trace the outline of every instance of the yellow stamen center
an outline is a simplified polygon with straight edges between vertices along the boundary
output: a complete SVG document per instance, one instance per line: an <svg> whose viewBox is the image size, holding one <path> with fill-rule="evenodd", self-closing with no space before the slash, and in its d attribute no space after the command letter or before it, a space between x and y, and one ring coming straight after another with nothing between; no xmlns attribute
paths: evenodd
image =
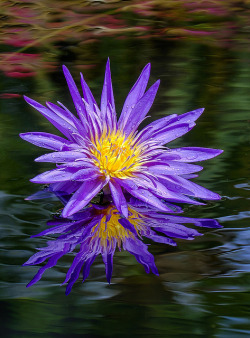
<svg viewBox="0 0 250 338"><path fill-rule="evenodd" d="M132 135L126 138L124 134L119 131L114 132L103 132L102 136L97 140L92 141L93 147L92 145L91 151L95 158L95 164L99 169L105 176L121 178L125 178L133 176L133 174L140 165L140 157L142 153L142 149L139 145L138 147L134 145L133 139Z"/></svg>
<svg viewBox="0 0 250 338"><path fill-rule="evenodd" d="M112 244L115 238L119 249L123 240L129 237L134 239L134 234L129 230L123 227L119 222L121 216L117 209L113 206L109 206L106 210L100 210L100 212L105 215L101 219L100 223L93 227L92 231L94 235L93 234L93 238L100 238L100 244L105 247ZM129 213L128 220L134 227L138 235L143 226L143 223L141 215L133 209L129 207Z"/></svg>

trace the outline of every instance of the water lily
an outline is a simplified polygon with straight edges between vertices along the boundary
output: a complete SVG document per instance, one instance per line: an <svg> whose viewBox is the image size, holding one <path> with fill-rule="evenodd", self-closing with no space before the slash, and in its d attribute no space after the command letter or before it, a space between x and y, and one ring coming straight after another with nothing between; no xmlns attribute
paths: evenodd
<svg viewBox="0 0 250 338"><path fill-rule="evenodd" d="M110 284L113 268L113 258L116 248L125 250L134 255L138 262L143 265L147 274L151 271L158 276L158 271L154 261L154 257L148 250L148 246L143 241L143 237L149 238L153 241L167 244L172 246L176 246L176 242L172 238L179 238L189 240L202 235L196 230L188 227L182 224L191 223L200 227L217 228L221 227L217 221L212 219L200 219L160 213L156 209L137 199L131 197L128 202L128 218L122 217L113 203L107 203L103 205L92 204L86 207L83 211L76 213L68 219L62 217L58 217L47 223L51 227L32 237L58 234L58 238L49 240L46 247L41 248L23 265L36 265L48 260L46 264L42 266L27 287L32 285L39 281L46 270L56 265L58 260L63 256L79 248L67 273L63 284L67 283L66 294L69 294L80 273L82 273L83 281L88 277L91 266L97 256L101 255L105 266L107 279Z"/></svg>
<svg viewBox="0 0 250 338"><path fill-rule="evenodd" d="M124 195L124 191L164 212L173 212L177 210L171 203L184 203L201 204L196 198L200 199L215 200L220 199L219 195L190 181L203 167L191 163L197 161L202 161L217 156L222 150L196 147L185 147L173 149L163 146L193 129L196 120L202 113L204 109L199 109L180 115L170 115L153 122L138 132L138 127L145 118L153 103L160 81L157 81L145 92L150 74L150 64L146 65L138 79L130 91L125 101L119 120L117 120L111 79L110 64L108 59L105 75L100 107L99 108L81 73L81 82L83 95L81 96L73 79L67 68L63 66L64 73L78 116L73 115L64 105L58 102L58 105L48 102L44 106L30 98L25 96L25 100L51 122L65 136L63 137L43 132L31 132L20 134L23 139L36 145L54 151L36 158L36 162L52 162L57 164L56 168L41 174L32 179L33 183L50 184L53 191L64 191L73 195L66 205L62 213L62 217L68 217L84 208L100 190L111 192L114 204L118 210L124 217L128 217L128 206Z"/></svg>

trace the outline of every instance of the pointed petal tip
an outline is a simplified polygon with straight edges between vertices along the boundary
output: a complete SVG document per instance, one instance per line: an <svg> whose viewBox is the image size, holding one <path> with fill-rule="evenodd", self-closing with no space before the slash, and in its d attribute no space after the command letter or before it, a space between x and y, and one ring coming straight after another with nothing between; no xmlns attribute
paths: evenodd
<svg viewBox="0 0 250 338"><path fill-rule="evenodd" d="M61 214L62 217L65 218L69 218L67 217L71 216L70 212L66 210L65 212L65 208L64 208Z"/></svg>
<svg viewBox="0 0 250 338"><path fill-rule="evenodd" d="M66 205L62 211L61 216L61 217L66 218L68 218L73 215L76 211L72 210L73 209L68 210L67 205L69 204L66 204Z"/></svg>
<svg viewBox="0 0 250 338"><path fill-rule="evenodd" d="M24 100L28 103L31 103L29 101L33 100L32 99L25 95L23 95Z"/></svg>
<svg viewBox="0 0 250 338"><path fill-rule="evenodd" d="M39 183L37 182L36 182L35 178L33 178L29 180L30 182L35 183Z"/></svg>
<svg viewBox="0 0 250 338"><path fill-rule="evenodd" d="M26 133L19 133L19 137L25 140Z"/></svg>
<svg viewBox="0 0 250 338"><path fill-rule="evenodd" d="M143 72L147 72L146 71L150 73L151 67L151 63L149 63L147 64L146 65L143 69Z"/></svg>
<svg viewBox="0 0 250 338"><path fill-rule="evenodd" d="M67 297L70 293L71 291L71 287L70 289L66 289L65 294Z"/></svg>
<svg viewBox="0 0 250 338"><path fill-rule="evenodd" d="M106 68L110 69L110 58L108 56L106 64Z"/></svg>
<svg viewBox="0 0 250 338"><path fill-rule="evenodd" d="M195 111L198 112L200 115L204 112L205 108L199 108Z"/></svg>
<svg viewBox="0 0 250 338"><path fill-rule="evenodd" d="M154 84L154 85L159 87L160 83L160 79L158 79Z"/></svg>
<svg viewBox="0 0 250 338"><path fill-rule="evenodd" d="M128 216L128 209L126 208L122 208L122 214L127 220Z"/></svg>

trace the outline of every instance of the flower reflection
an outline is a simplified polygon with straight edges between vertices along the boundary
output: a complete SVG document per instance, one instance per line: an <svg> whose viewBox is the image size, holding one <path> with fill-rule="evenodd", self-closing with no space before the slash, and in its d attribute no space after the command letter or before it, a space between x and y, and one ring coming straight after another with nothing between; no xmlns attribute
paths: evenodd
<svg viewBox="0 0 250 338"><path fill-rule="evenodd" d="M104 205L92 204L81 211L66 219L58 216L47 224L51 227L32 237L59 234L59 236L55 239L48 241L47 247L41 248L23 265L36 265L48 260L46 264L40 268L38 272L27 286L28 287L32 285L38 281L46 270L56 265L58 259L66 254L74 251L78 245L79 249L66 275L65 281L62 284L67 283L66 294L69 294L73 285L77 280L82 271L83 281L88 277L91 266L97 256L101 255L105 265L107 281L110 283L113 269L113 258L116 248L127 251L136 257L138 262L143 265L147 274L151 271L158 276L158 271L154 261L154 257L148 250L148 245L143 242L143 236L157 242L175 246L177 245L173 238L179 238L189 240L202 235L197 230L189 228L183 224L188 223L192 223L197 226L212 228L219 228L220 226L216 220L191 218L174 215L169 215L157 212L158 210L131 196L128 205L128 218L122 217L116 207L111 202Z"/></svg>

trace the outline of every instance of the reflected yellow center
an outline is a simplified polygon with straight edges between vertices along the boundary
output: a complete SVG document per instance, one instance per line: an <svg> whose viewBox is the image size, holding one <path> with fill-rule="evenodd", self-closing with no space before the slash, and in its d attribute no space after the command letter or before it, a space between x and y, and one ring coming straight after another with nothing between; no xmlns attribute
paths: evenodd
<svg viewBox="0 0 250 338"><path fill-rule="evenodd" d="M112 177L123 178L129 177L133 176L133 174L139 167L142 162L141 157L143 151L142 147L134 145L134 140L132 136L127 137L119 131L114 131L110 132L103 132L102 136L97 140L92 141L91 153L94 155L95 159L94 161L96 166L99 168L100 172L106 176Z"/></svg>
<svg viewBox="0 0 250 338"><path fill-rule="evenodd" d="M125 228L119 223L119 219L121 219L121 216L117 209L113 206L109 206L106 210L99 211L104 215L99 224L93 227L92 231L93 233L93 238L100 238L100 244L103 246L107 246L107 244L112 245L115 238L119 249L123 240L129 237L134 239L134 234L129 230ZM129 207L128 209L129 211L128 221L133 225L138 235L143 226L143 223L141 215L133 209Z"/></svg>

